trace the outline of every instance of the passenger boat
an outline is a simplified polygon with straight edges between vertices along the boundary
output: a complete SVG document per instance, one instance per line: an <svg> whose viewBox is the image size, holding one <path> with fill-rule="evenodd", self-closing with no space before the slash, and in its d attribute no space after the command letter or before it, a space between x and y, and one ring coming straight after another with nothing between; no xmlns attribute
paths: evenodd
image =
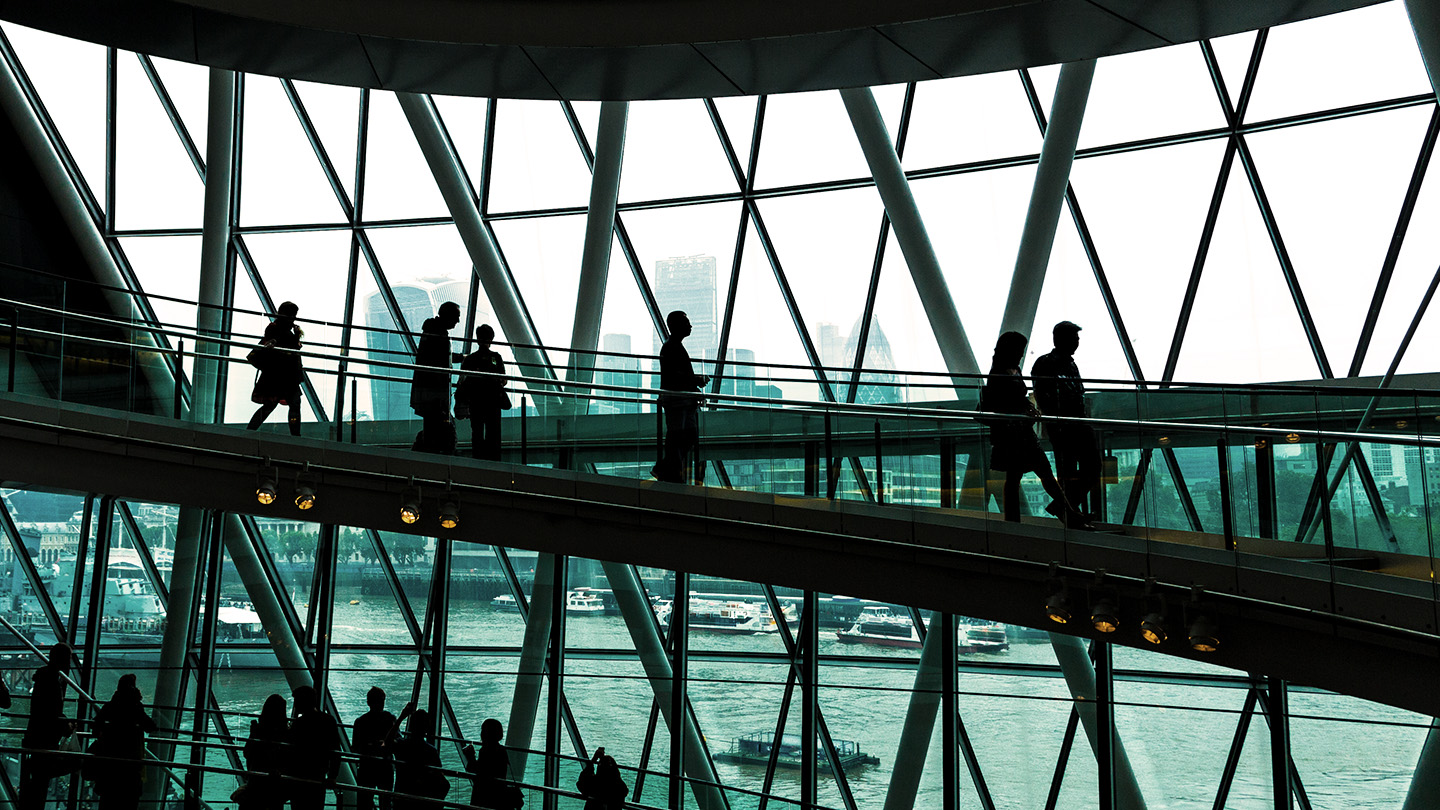
<svg viewBox="0 0 1440 810"><path fill-rule="evenodd" d="M689 602L688 627L690 631L732 635L751 635L763 631L759 605L741 601L726 601L691 598ZM674 608L672 604L665 607L663 617L657 607L657 615L662 625L667 627Z"/></svg>
<svg viewBox="0 0 1440 810"><path fill-rule="evenodd" d="M490 600L490 606L492 610L503 612L519 612L519 605L514 596L507 594L502 594L494 597Z"/></svg>
<svg viewBox="0 0 1440 810"><path fill-rule="evenodd" d="M850 630L837 631L837 639L843 643L866 644L914 649L922 646L921 638L910 617L893 613L887 605L870 605L865 607ZM956 648L957 654L991 653L1001 652L1009 648L1008 636L1003 624L984 622L958 617Z"/></svg>
<svg viewBox="0 0 1440 810"><path fill-rule="evenodd" d="M606 611L603 599L590 588L578 588L567 593L566 608L566 613L574 615L602 615Z"/></svg>
<svg viewBox="0 0 1440 810"><path fill-rule="evenodd" d="M713 757L721 762L767 767L774 749L774 732L758 732L735 739L728 750L717 752ZM832 739L841 769L847 771L867 765L879 765L879 758L864 753L858 743L848 740ZM777 767L798 768L802 766L803 749L800 735L783 734L775 756ZM823 747L817 745L816 759L818 770L823 773L833 773L832 765Z"/></svg>
<svg viewBox="0 0 1440 810"><path fill-rule="evenodd" d="M768 604L759 605L760 632L779 632L779 626L772 613ZM787 625L792 628L797 627L798 617L798 611L793 603L786 603L781 606L782 614Z"/></svg>

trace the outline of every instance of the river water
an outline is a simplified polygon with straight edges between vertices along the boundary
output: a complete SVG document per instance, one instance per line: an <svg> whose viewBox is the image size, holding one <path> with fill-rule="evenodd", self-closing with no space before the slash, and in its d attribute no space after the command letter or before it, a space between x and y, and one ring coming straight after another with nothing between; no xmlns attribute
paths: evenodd
<svg viewBox="0 0 1440 810"><path fill-rule="evenodd" d="M1116 647L1117 729L1149 809L1211 809L1246 697L1244 685L1201 683L1205 675L1237 673L1178 658ZM998 808L1044 808L1072 704L1048 642L1015 643L1003 654L963 656L959 680L961 720L975 750L980 772ZM1313 808L1400 808L1425 734L1425 720L1417 715L1350 698L1295 688L1291 694L1292 755ZM855 741L881 763L848 772L848 783L859 808L882 807L914 680L915 651L840 644L829 630L822 632L819 702L833 737ZM627 769L640 764L653 697L620 616L571 617L567 624L566 696L587 749L602 745ZM783 651L778 635L728 636L693 633L690 696L711 752L725 750L738 735L774 731L785 696L786 667L748 658ZM464 736L474 738L486 717L508 721L524 624L517 614L493 611L486 602L454 602L451 611L446 687ZM352 606L345 597L337 605L330 685L345 723L364 711L364 692L374 684L386 689L396 713L414 686L414 652L380 653L345 652L345 644L408 644L395 604L369 597ZM1268 724L1258 712L1249 728L1226 807L1244 810L1271 808ZM226 709L255 712L270 691L285 691L278 672L222 672L216 685ZM1058 806L1063 809L1096 807L1095 761L1081 731L1065 772ZM941 804L939 728L935 728L915 807L938 808ZM762 790L764 768L717 763L718 778L728 787ZM656 732L650 770L668 770L668 737L662 720ZM667 788L663 777L648 776L640 800L663 807ZM779 772L771 793L798 800L796 772ZM843 807L834 780L824 777L820 800L829 807ZM963 777L960 807L981 807L972 782ZM1126 672L1160 671L1187 683L1135 679ZM533 748L541 748L545 700L542 694ZM731 806L755 808L755 799L732 792ZM824 662L824 656L858 656L862 665ZM787 733L799 733L798 700L788 718ZM526 779L540 782L540 761L531 757ZM566 765L561 784L572 784L577 767ZM451 746L443 750L451 768L460 762ZM997 665L1039 665L1001 672Z"/></svg>

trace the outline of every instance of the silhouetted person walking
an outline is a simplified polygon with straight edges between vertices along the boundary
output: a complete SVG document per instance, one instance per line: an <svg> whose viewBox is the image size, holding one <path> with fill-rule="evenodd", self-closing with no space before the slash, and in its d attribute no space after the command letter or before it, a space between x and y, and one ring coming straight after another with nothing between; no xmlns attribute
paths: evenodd
<svg viewBox="0 0 1440 810"><path fill-rule="evenodd" d="M321 810L325 803L327 790L333 789L339 768L340 735L336 721L320 709L317 691L311 686L300 686L292 692L294 715L289 729L287 758L289 775L303 781L293 781L289 788L292 810Z"/></svg>
<svg viewBox="0 0 1440 810"><path fill-rule="evenodd" d="M515 802L516 792L505 782L509 772L508 751L501 742L503 738L503 726L497 719L489 718L482 723L480 731L481 744L479 750L467 745L465 749L466 769L472 776L471 805L489 810L518 810L520 805Z"/></svg>
<svg viewBox="0 0 1440 810"><path fill-rule="evenodd" d="M395 791L397 795L394 804L396 810L428 810L434 806L428 802L416 801L407 797L423 797L433 799L443 799L448 792L449 785L441 770L441 760L434 744L430 716L426 710L413 711L407 732L395 745L394 752L395 766ZM414 704L409 704L403 717L412 712Z"/></svg>
<svg viewBox="0 0 1440 810"><path fill-rule="evenodd" d="M248 423L247 429L256 430L281 403L288 406L288 424L291 435L300 436L301 398L300 385L303 375L301 359L298 355L281 352L264 352L268 359L261 368L252 392L252 402L260 405ZM299 306L287 300L279 306L276 317L265 329L261 344L272 348L300 350L303 332L295 322Z"/></svg>
<svg viewBox="0 0 1440 810"><path fill-rule="evenodd" d="M64 714L64 698L68 683L65 677L70 668L71 647L63 642L50 647L46 664L34 672L27 726L21 743L23 748L32 749L23 756L17 800L18 810L41 810L45 804L51 781L55 776L72 771L57 752L62 740L73 732L75 726Z"/></svg>
<svg viewBox="0 0 1440 810"><path fill-rule="evenodd" d="M601 747L596 750L593 759L586 763L576 783L578 791L587 799L583 810L622 810L628 787L621 777L618 765L613 757L605 755L605 748Z"/></svg>
<svg viewBox="0 0 1440 810"><path fill-rule="evenodd" d="M699 391L709 382L709 377L695 373L688 353L683 345L683 339L691 334L691 324L685 312L677 310L667 314L666 323L670 334L660 350L661 386L660 404L665 414L664 458L652 468L652 475L658 480L684 484L687 479L687 462L692 459L691 452L698 450L699 438L698 412L703 399Z"/></svg>
<svg viewBox="0 0 1440 810"><path fill-rule="evenodd" d="M239 802L240 810L278 810L288 801L288 792L281 778L287 765L286 745L289 734L287 719L287 708L284 696L272 694L266 699L258 719L251 722L250 733L243 750L248 771L247 780Z"/></svg>
<svg viewBox="0 0 1440 810"><path fill-rule="evenodd" d="M1020 482L1025 472L1035 472L1052 500L1046 511L1073 527L1086 527L1085 519L1069 505L1034 432L1034 426L1038 414L1028 399L1028 389L1019 371L1028 340L1023 335L1014 331L1003 333L998 339L992 359L992 365L982 392L980 409L1003 415L989 420L991 441L991 468L1006 472L1003 493L1004 516L1007 521L1019 521Z"/></svg>
<svg viewBox="0 0 1440 810"><path fill-rule="evenodd" d="M352 752L359 756L355 780L359 786L389 791L393 788L394 772L391 756L392 747L397 738L397 720L394 715L384 709L386 694L380 687L372 687L367 694L368 712L355 719L352 735ZM360 792L357 797L359 810L369 810L375 806L375 796L367 792ZM390 810L391 803L389 795L380 795L378 801L380 810Z"/></svg>
<svg viewBox="0 0 1440 810"><path fill-rule="evenodd" d="M505 390L505 379L498 377L477 377L465 376L456 387L456 417L472 419L472 451L474 458L499 461L501 449L501 411L510 409L511 403ZM461 365L462 370L503 375L506 369L500 354L491 349L495 333L491 325L485 324L476 329L477 350L465 357Z"/></svg>
<svg viewBox="0 0 1440 810"><path fill-rule="evenodd" d="M99 810L136 810L143 790L145 735L156 731L156 724L144 709L142 695L137 686L134 673L121 676L113 696L97 713L95 719L96 739L90 751L112 760L91 764L98 772L93 784L100 797Z"/></svg>
<svg viewBox="0 0 1440 810"><path fill-rule="evenodd" d="M1101 472L1100 457L1094 429L1088 424L1050 422L1045 425L1054 451L1056 474L1072 506L1092 518L1099 518L1101 510L1099 491ZM1044 415L1084 418L1088 415L1085 399L1085 386L1073 357L1079 343L1081 327L1069 321L1062 321L1053 327L1054 350L1036 359L1032 369L1036 402Z"/></svg>
<svg viewBox="0 0 1440 810"><path fill-rule="evenodd" d="M427 371L416 369L413 374L410 405L413 411L422 418L422 430L415 440L414 450L454 456L456 439L454 422L451 413L450 389L451 385L449 370L454 359L450 349L450 339L448 333L460 321L460 307L452 301L440 305L437 315L424 321L415 359L416 365L437 368L445 371Z"/></svg>

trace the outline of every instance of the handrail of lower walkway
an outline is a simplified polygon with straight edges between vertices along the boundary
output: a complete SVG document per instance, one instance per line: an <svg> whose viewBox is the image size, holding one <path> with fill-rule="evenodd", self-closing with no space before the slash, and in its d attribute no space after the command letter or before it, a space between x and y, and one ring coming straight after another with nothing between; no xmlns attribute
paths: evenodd
<svg viewBox="0 0 1440 810"><path fill-rule="evenodd" d="M237 513L271 515L572 555L858 596L1094 637L1088 624L1050 625L1044 617L1045 601L1060 593L1084 611L1087 600L1102 593L1120 603L1123 629L1104 640L1275 676L1431 715L1440 715L1440 694L1429 687L1440 674L1434 580L1349 569L1317 547L1244 538L1230 551L1215 536L1115 527L1116 534L1057 529L1051 521L1014 524L972 511L841 502L637 481L267 435L68 406L0 398L0 452L8 481ZM302 513L281 497L269 510L254 501L257 469L268 461L289 481L307 466L319 497L314 508ZM462 519L453 530L428 521L408 525L398 518L402 491L415 484L432 498L450 487ZM1154 648L1134 628L1162 594L1174 629L1171 642ZM1207 656L1189 649L1182 627L1202 615L1219 626L1224 642Z"/></svg>

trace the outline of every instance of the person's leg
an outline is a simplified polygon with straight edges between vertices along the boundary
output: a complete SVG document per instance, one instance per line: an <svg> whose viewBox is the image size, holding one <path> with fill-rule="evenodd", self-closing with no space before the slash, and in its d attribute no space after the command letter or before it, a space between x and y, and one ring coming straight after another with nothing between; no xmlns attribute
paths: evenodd
<svg viewBox="0 0 1440 810"><path fill-rule="evenodd" d="M680 469L684 452L683 437L683 408L671 407L664 407L665 427L663 459L651 470L657 480L678 483L683 481Z"/></svg>
<svg viewBox="0 0 1440 810"><path fill-rule="evenodd" d="M486 409L483 414L483 427L484 431L483 444L484 459L495 461L499 461L501 457L501 411L497 409Z"/></svg>
<svg viewBox="0 0 1440 810"><path fill-rule="evenodd" d="M423 452L434 453L444 453L444 440L443 436L445 419L441 414L431 414L422 414L422 431L423 441L418 449Z"/></svg>
<svg viewBox="0 0 1440 810"><path fill-rule="evenodd" d="M376 786L380 789L387 791L393 790L394 775L393 770L387 767L379 776ZM387 794L378 797L379 810L392 810L392 802L390 796Z"/></svg>
<svg viewBox="0 0 1440 810"><path fill-rule="evenodd" d="M1004 520L1012 522L1020 522L1019 500L1021 479L1023 475L1022 471L1009 470L1006 474L1003 490L1003 499Z"/></svg>
<svg viewBox="0 0 1440 810"><path fill-rule="evenodd" d="M268 402L261 405L252 416L247 425L247 429L252 430L256 430L269 416L276 408L278 403L272 402Z"/></svg>
<svg viewBox="0 0 1440 810"><path fill-rule="evenodd" d="M291 435L297 437L301 435L301 409L298 397L288 403L288 425Z"/></svg>
<svg viewBox="0 0 1440 810"><path fill-rule="evenodd" d="M681 411L682 419L678 437L680 445L679 462L679 468L680 480L684 483L691 483L697 481L695 466L699 459L698 408L686 408Z"/></svg>

